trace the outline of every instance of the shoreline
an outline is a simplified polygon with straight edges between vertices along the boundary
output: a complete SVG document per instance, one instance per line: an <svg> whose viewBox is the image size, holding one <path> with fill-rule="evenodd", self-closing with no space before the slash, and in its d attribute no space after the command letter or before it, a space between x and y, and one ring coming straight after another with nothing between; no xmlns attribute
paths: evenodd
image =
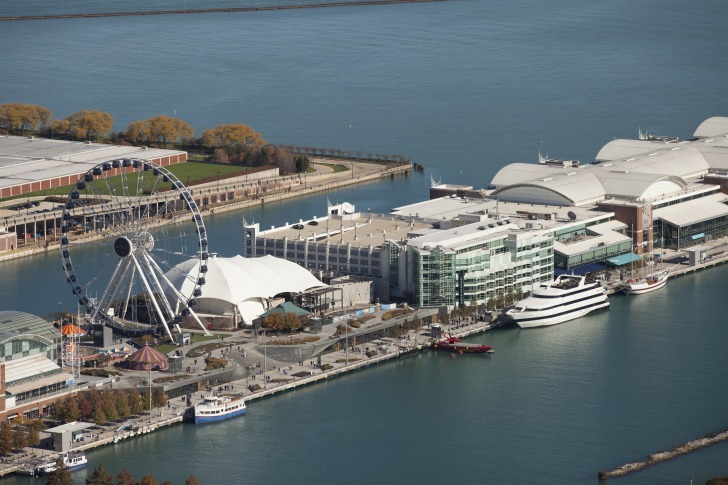
<svg viewBox="0 0 728 485"><path fill-rule="evenodd" d="M398 4L443 2L448 0L365 0L353 2L334 2L303 5L286 5L262 7L239 7L217 8L164 10L152 11L112 12L86 13L18 16L12 17L0 17L0 21L48 20L59 19L93 18L162 15L180 14L227 13L268 11L325 8L365 6L374 6Z"/></svg>
<svg viewBox="0 0 728 485"><path fill-rule="evenodd" d="M200 206L200 212L204 217L249 207L261 206L267 203L281 201L301 196L310 195L337 189L361 183L380 180L388 176L392 178L401 174L408 175L412 170L411 164L385 165L376 170L367 171L366 166L375 164L364 162L346 162L364 165L364 170L357 166L355 168L364 172L358 174L349 172L329 173L323 173L311 176L307 178L309 182L293 190L267 194L263 197L221 202L206 207ZM21 258L57 251L60 247L58 240L45 240L44 244L37 242L31 247L26 247L0 255L0 263ZM187 187L194 196L214 191L224 193L236 182L220 185L213 183ZM175 217L158 222L154 227L161 227L175 223L186 214ZM84 243L102 239L105 235L90 234L83 239ZM284 179L291 176L283 176L278 178Z"/></svg>

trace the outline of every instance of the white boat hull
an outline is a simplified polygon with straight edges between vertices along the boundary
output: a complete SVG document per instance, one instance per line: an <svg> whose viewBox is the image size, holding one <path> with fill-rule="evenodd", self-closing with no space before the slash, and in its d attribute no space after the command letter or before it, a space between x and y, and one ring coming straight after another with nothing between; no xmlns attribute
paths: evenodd
<svg viewBox="0 0 728 485"><path fill-rule="evenodd" d="M645 281L636 283L626 284L623 288L624 292L629 295L634 295L648 293L656 290L661 288L665 286L667 281L667 276L659 277L655 282L651 284Z"/></svg>
<svg viewBox="0 0 728 485"><path fill-rule="evenodd" d="M593 312L609 308L609 301L605 301L597 305L575 310L560 314L551 316L545 316L527 320L520 320L514 315L511 316L520 328L530 328L550 326L562 323L579 318Z"/></svg>

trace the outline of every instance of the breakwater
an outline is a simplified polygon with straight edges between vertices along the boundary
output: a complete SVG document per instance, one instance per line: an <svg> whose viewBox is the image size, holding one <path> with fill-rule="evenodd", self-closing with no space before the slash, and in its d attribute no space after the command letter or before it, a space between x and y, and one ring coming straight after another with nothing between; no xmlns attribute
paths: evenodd
<svg viewBox="0 0 728 485"><path fill-rule="evenodd" d="M217 8L189 9L160 10L119 12L79 13L64 14L15 16L0 17L0 21L44 20L59 19L140 16L180 14L227 13L305 9L362 6L372 6L398 4L443 2L447 0L367 0L352 2L337 2L294 5L267 6L261 7L239 7Z"/></svg>
<svg viewBox="0 0 728 485"><path fill-rule="evenodd" d="M718 433L709 433L705 436L674 447L672 449L651 454L645 458L640 460L622 465L609 471L603 470L598 473L598 477L601 481L609 478L623 476L642 470L650 466L676 458L728 440L728 428Z"/></svg>

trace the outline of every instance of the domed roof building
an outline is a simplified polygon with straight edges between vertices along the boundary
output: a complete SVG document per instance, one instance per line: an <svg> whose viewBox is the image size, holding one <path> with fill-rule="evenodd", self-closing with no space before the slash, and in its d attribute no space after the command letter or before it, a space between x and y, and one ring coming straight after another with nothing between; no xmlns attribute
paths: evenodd
<svg viewBox="0 0 728 485"><path fill-rule="evenodd" d="M229 258L211 256L206 262L207 270L201 296L196 298L195 313L200 314L233 316L237 322L239 316L245 324L251 325L256 318L280 302L282 297L328 286L320 281L307 270L296 264L273 256L267 256L256 258L245 258L239 255ZM184 294L190 294L195 285L188 274L197 274L198 259L192 259L176 266L166 273L167 278L177 290ZM176 299L171 290L164 290L173 303Z"/></svg>

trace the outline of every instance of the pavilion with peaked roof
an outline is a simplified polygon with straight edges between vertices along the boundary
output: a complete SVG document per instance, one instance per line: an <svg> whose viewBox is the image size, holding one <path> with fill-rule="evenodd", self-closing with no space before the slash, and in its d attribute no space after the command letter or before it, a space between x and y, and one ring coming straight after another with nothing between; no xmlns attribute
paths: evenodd
<svg viewBox="0 0 728 485"><path fill-rule="evenodd" d="M169 360L167 356L149 346L144 346L130 356L127 360L128 368L132 370L166 370L169 366Z"/></svg>

